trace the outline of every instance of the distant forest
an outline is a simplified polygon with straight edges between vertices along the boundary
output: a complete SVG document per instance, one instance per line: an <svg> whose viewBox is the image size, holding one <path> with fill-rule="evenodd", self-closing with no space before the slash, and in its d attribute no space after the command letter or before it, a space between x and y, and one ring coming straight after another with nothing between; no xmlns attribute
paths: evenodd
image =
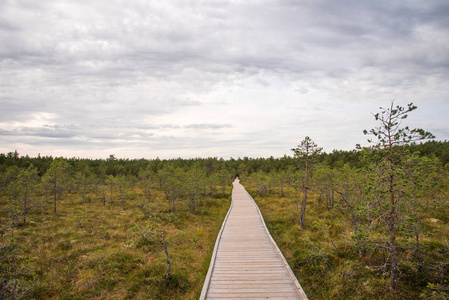
<svg viewBox="0 0 449 300"><path fill-rule="evenodd" d="M349 151L336 150L325 154L308 136L293 152L293 156L260 158L124 159L113 156L103 159L70 158L46 156L31 157L21 155L16 151L0 155L0 298L13 299L91 298L100 299L114 298L197 299L205 277L216 237L231 200L231 184L237 175L259 206L269 229L309 297L313 299L359 299L363 298L446 299L449 295L449 200L449 141L433 141L410 143L407 135L396 135L397 145L379 142L377 146ZM424 137L426 132L418 131Z"/></svg>
<svg viewBox="0 0 449 300"><path fill-rule="evenodd" d="M108 158L102 159L70 158L64 158L71 167L75 170L81 165L96 169L103 169L107 175L132 175L137 177L140 170L150 168L154 173L167 166L188 169L193 165L197 165L206 170L209 175L220 169L224 169L236 175L240 173L249 175L256 172L261 171L267 173L290 169L298 165L294 157L286 155L282 157L278 158L271 157L267 158L247 158L249 157L224 159L220 158L200 158L184 159L180 158L170 159L130 159L116 158L114 154ZM28 168L32 164L36 167L40 176L46 173L52 162L55 158L51 156L45 156L29 157L28 155L22 156L16 151L0 154L0 173L4 173L8 167ZM401 146L412 153L419 153L419 155L434 159L438 159L443 166L449 164L449 142L445 141L428 141L423 143ZM322 153L316 156L317 162L327 165L331 168L340 167L346 164L359 168L363 163L360 159L362 152L358 150L335 150L330 153Z"/></svg>

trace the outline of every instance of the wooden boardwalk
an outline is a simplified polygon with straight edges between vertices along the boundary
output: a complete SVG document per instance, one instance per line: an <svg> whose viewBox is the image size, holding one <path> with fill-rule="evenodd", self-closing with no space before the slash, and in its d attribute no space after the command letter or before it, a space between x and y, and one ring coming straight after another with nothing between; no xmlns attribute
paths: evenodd
<svg viewBox="0 0 449 300"><path fill-rule="evenodd" d="M305 294L282 254L269 233L258 207L237 178L233 184L232 203L218 236L208 273L204 284L200 299L307 299Z"/></svg>

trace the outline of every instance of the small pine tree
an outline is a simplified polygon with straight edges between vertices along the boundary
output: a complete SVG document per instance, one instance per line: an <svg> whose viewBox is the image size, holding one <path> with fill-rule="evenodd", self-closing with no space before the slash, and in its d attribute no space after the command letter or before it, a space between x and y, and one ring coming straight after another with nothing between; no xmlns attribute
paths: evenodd
<svg viewBox="0 0 449 300"><path fill-rule="evenodd" d="M432 134L422 129L411 129L407 126L401 127L402 121L408 117L408 114L418 108L411 103L405 108L398 105L394 106L393 100L389 108L380 108L381 112L374 114L375 120L379 122L380 126L369 131L365 130L364 134L372 134L377 138L377 142L370 139L367 141L373 144L373 148L379 151L377 152L382 158L379 163L385 171L385 177L387 184L387 189L384 194L388 195L389 201L388 226L389 236L389 248L391 259L391 280L390 285L393 290L397 290L398 268L398 262L396 250L396 246L397 208L397 199L398 195L396 182L400 176L402 164L408 154L404 152L402 146L411 144L417 141L434 138Z"/></svg>
<svg viewBox="0 0 449 300"><path fill-rule="evenodd" d="M308 181L308 175L312 160L316 156L322 151L322 148L319 148L315 142L307 136L304 139L297 148L290 149L294 152L294 157L304 163L305 170L304 174L303 183L303 196L301 208L300 219L300 223L302 229L305 225L305 217L307 197Z"/></svg>

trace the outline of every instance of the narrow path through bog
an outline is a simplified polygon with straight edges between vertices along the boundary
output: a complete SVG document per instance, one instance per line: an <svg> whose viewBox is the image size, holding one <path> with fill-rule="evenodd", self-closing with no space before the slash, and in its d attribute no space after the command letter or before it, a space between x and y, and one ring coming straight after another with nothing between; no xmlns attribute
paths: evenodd
<svg viewBox="0 0 449 300"><path fill-rule="evenodd" d="M218 236L208 273L205 281L200 299L307 299L306 295L276 244L269 233L259 210L253 199L237 179L233 182L232 203Z"/></svg>

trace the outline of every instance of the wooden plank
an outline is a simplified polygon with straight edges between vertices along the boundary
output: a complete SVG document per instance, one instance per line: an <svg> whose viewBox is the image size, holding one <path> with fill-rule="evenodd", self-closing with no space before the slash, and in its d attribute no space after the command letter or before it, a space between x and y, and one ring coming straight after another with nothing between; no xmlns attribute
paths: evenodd
<svg viewBox="0 0 449 300"><path fill-rule="evenodd" d="M240 297L245 298L260 298L265 299L273 297L290 297L290 299L298 299L298 295L297 295L296 291L290 292L284 292L282 291L278 292L274 291L268 292L264 291L260 292L245 292L241 291L235 292L228 292L224 291L219 293L213 292L209 292L208 295L210 294L211 297L223 297L235 299L239 299Z"/></svg>
<svg viewBox="0 0 449 300"><path fill-rule="evenodd" d="M211 297L211 296L206 299L215 300L223 300L236 299L235 297ZM296 297L269 297L270 300L283 300L296 299ZM252 300L259 299L261 298L245 297L241 296L237 298L237 299L246 300Z"/></svg>
<svg viewBox="0 0 449 300"><path fill-rule="evenodd" d="M277 246L268 231L262 216L255 202L237 180L233 183L232 203L218 236L208 272L200 298L201 299L308 299Z"/></svg>

